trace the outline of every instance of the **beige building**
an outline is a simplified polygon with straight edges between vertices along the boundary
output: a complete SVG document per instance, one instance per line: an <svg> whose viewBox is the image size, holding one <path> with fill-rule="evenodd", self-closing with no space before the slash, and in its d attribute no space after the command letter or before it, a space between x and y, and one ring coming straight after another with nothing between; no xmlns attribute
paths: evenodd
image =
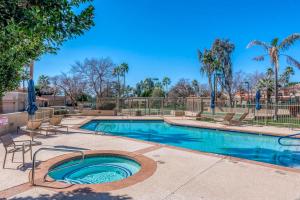
<svg viewBox="0 0 300 200"><path fill-rule="evenodd" d="M12 91L14 92L8 92L2 97L2 101L0 103L0 112L3 113L9 113L23 111L25 110L27 102L27 93L16 91Z"/></svg>

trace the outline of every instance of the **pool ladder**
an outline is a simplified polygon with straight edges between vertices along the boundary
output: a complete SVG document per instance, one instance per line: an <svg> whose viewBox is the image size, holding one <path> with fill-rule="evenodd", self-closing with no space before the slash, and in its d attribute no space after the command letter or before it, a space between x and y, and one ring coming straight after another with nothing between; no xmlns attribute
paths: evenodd
<svg viewBox="0 0 300 200"><path fill-rule="evenodd" d="M83 152L83 151L73 149L61 148L54 148L44 147L39 149L34 153L33 157L32 166L31 176L31 180L29 180L33 186L35 185L34 181L35 175L36 159L37 154L42 151L48 150L49 151L53 151L70 152L77 152L81 154L81 160L80 162L73 165L69 165L65 167L60 168L49 171L50 172L51 172L67 168L77 165L84 160L85 156Z"/></svg>
<svg viewBox="0 0 300 200"><path fill-rule="evenodd" d="M282 136L278 138L278 143L283 146L300 146L300 144L296 145L298 144L286 144L282 143L282 141L280 140L288 138L299 139L300 141L300 138L295 138L294 136L300 135L300 133L295 133L297 134L286 135L288 136Z"/></svg>

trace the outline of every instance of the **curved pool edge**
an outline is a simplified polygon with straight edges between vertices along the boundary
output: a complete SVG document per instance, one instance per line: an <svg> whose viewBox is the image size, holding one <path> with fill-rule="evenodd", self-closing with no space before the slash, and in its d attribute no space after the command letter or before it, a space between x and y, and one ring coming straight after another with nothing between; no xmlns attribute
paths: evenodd
<svg viewBox="0 0 300 200"><path fill-rule="evenodd" d="M225 155L207 152L195 150L179 147L148 141L138 139L115 135L108 135L112 137L120 138L131 141L139 142L152 145L159 145L168 148L197 154L202 155L220 158L233 162L239 162L251 164L269 168L276 170L286 171L296 173L300 173L300 168L294 168L277 165L253 160ZM171 125L187 127L199 128L229 131L234 133L237 132L248 134L254 134L258 135L260 134L268 136L280 137L283 134L277 134L264 132L260 133L254 132L248 132L244 130L234 130L229 127L224 126L222 127L217 127L213 128L208 126L198 125L193 125L185 123L179 123L171 119L163 118L157 118L156 120L165 122ZM98 118L93 117L84 121L78 125L72 127L75 129L85 131L81 133L95 133L95 132L80 128L85 124L93 120L116 120L111 118ZM145 121L152 120L154 119L144 119L130 118L130 120L134 120ZM119 118L117 120L129 120L126 118Z"/></svg>
<svg viewBox="0 0 300 200"><path fill-rule="evenodd" d="M44 162L39 165L35 172L35 185L41 187L46 187L50 189L61 191L61 190L66 191L80 190L81 189L90 190L96 192L103 192L108 191L115 190L127 187L143 181L153 175L157 168L157 163L153 160L143 155L131 152L112 150L91 150L87 151L83 151L86 156L98 156L104 155L115 156L119 156L131 159L137 162L141 165L141 169L135 174L129 177L115 182L111 182L98 184L69 184L53 180L52 178L48 176L48 171L54 167L58 165L67 161L82 157L77 153L73 153L61 155L50 159Z"/></svg>
<svg viewBox="0 0 300 200"><path fill-rule="evenodd" d="M214 127L202 124L192 124L184 122L182 123L175 121L179 119L167 118L169 117L146 118L107 118L91 116L89 118L83 121L76 125L70 127L76 130L83 130L86 132L91 133L95 133L94 131L90 131L85 129L82 129L82 126L94 120L107 120L112 121L119 120L123 120L144 121L163 121L171 125L187 127L198 128L215 130L235 132L250 134L261 135L278 137L285 136L287 135L263 130L260 130L260 132L258 132L254 130L248 130L240 129L239 126L232 126L228 125L216 126ZM300 138L300 135L296 137L296 138ZM190 119L185 119L188 120L192 120Z"/></svg>

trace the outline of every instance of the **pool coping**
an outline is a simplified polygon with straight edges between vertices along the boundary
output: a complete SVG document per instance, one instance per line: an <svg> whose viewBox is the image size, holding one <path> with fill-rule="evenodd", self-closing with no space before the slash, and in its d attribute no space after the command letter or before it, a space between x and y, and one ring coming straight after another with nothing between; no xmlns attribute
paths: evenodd
<svg viewBox="0 0 300 200"><path fill-rule="evenodd" d="M277 137L283 137L288 135L273 132L261 130L260 132L249 130L247 130L239 129L239 126L232 126L223 124L223 126L221 127L213 127L205 125L189 124L175 122L169 119L164 119L164 121L172 125L181 126L198 128L215 130L228 131L230 132L250 134L261 135ZM300 136L298 136L294 138L300 138Z"/></svg>
<svg viewBox="0 0 300 200"><path fill-rule="evenodd" d="M230 156L206 152L179 147L148 141L141 140L133 138L126 137L124 136L108 135L106 136L121 138L121 139L125 139L130 141L141 142L147 144L155 145L159 145L162 147L193 153L220 158L229 160L235 162L240 162L252 164L270 168L291 172L300 173L300 169L281 166L269 163L262 162L241 158ZM221 127L212 128L206 126L185 124L177 123L168 119L163 118L159 118L156 120L161 120L166 122L172 125L183 126L189 127L202 128L216 130L223 130L232 132L236 132L261 135L259 134L262 134L268 136L272 136L279 137L283 135L273 135L267 132L267 133L248 132L244 131L231 130L230 128L226 129L222 129ZM88 119L77 125L71 128L83 131L86 131L82 133L95 133L95 131L91 131L83 129L80 127L92 120L137 120L133 118L128 119L124 118L113 119L111 118L91 118L93 119ZM147 121L150 120L150 121L154 119L148 119L144 118L146 119L136 119L142 121L143 120ZM102 135L106 135L104 132ZM103 132L99 132L97 133L101 133Z"/></svg>
<svg viewBox="0 0 300 200"><path fill-rule="evenodd" d="M176 118L172 119L164 117L141 118L136 117L126 118L114 118L96 117L90 116L85 120L80 123L81 124L74 125L70 128L88 131L90 130L81 129L81 125L82 126L87 123L94 120L102 120L123 121L129 120L142 121L163 121L167 123L172 125L190 127L207 129L216 130L226 131L244 133L249 134L264 135L269 136L282 137L287 136L286 134L282 134L269 131L261 130L260 131L260 132L249 130L247 130L239 129L240 126L232 126L224 124L223 123L221 128L216 126L214 127L206 125L200 124L202 125L198 124L180 123L173 120L180 120L180 118L176 119ZM186 120L194 121L195 120L187 119L183 119ZM296 138L300 138L300 135L295 137Z"/></svg>
<svg viewBox="0 0 300 200"><path fill-rule="evenodd" d="M98 184L69 184L53 180L51 177L47 176L49 170L55 166L72 159L80 158L81 156L76 153L63 154L63 155L52 158L42 163L36 168L34 181L36 186L41 187L45 187L48 189L56 191L71 191L83 189L88 189L95 192L102 192L115 190L130 186L143 181L153 175L157 168L157 163L153 160L141 154L130 152L114 150L90 150L88 151L84 151L84 156L107 155L120 156L128 158L133 160L137 162L141 165L141 169L135 174L125 179L118 181L106 183Z"/></svg>

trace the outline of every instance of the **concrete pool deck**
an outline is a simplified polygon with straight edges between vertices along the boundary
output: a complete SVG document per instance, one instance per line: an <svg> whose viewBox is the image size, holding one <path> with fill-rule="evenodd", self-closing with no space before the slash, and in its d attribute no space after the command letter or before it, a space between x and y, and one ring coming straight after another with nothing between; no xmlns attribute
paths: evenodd
<svg viewBox="0 0 300 200"><path fill-rule="evenodd" d="M156 161L157 168L153 175L145 180L125 188L104 192L97 192L91 191L87 188L68 192L52 190L46 187L30 187L28 183L28 177L30 170L30 163L24 171L16 169L21 160L20 154L16 154L15 163L10 162L10 155L7 162L7 169L0 169L0 199L3 198L23 200L28 199L101 199L128 200L132 199L143 200L149 199L158 200L195 200L204 199L227 200L227 199L240 200L273 199L271 200L293 199L295 200L300 199L300 173L282 168L265 164L260 165L255 162L245 162L244 160L234 159L224 156L218 156L176 148L158 144L120 137L104 135L85 134L87 131L76 129L81 124L92 119L104 119L103 117L71 117L63 121L71 127L69 134L63 134L51 135L47 137L42 136L35 139L43 143L39 146L34 146L34 151L41 147L69 147L84 150L111 150L126 151L146 156ZM205 122L200 122L184 118L167 117L166 121L183 125L193 125L193 126L225 128L232 130L238 128ZM260 131L266 131L270 134L282 135L295 133L298 130L292 130L287 128L242 126L241 128L245 131L249 129ZM45 152L40 153L38 157L39 162L64 154L59 152ZM0 165L2 165L4 154L4 149L0 144ZM105 117L105 119L136 119L137 118L117 117ZM29 139L28 135L16 136L16 139ZM137 119L163 119L155 117L140 117ZM27 154L26 160L29 164L29 157Z"/></svg>

